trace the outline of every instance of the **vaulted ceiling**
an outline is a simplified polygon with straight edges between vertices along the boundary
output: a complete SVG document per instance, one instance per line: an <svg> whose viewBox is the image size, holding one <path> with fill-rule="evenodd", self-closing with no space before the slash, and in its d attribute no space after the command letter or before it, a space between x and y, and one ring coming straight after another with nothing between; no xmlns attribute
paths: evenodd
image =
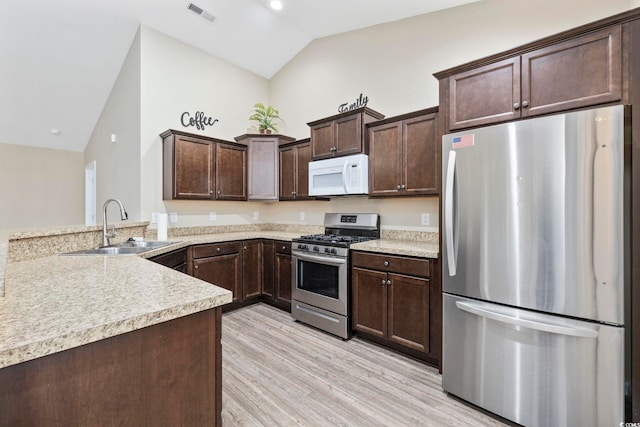
<svg viewBox="0 0 640 427"><path fill-rule="evenodd" d="M270 0L191 0L204 13L200 16L189 9L190 0L2 0L0 6L0 142L78 151L84 150L140 24L146 25L269 79L313 39L457 6L479 0L281 0L283 8L277 11L269 7ZM201 16L211 14L216 18L211 22Z"/></svg>

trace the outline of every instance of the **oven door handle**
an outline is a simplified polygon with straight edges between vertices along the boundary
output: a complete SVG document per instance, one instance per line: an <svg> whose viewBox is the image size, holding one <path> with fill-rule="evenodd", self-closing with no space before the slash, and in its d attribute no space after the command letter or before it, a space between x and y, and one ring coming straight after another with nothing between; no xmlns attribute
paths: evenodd
<svg viewBox="0 0 640 427"><path fill-rule="evenodd" d="M347 263L346 259L342 259L329 257L318 256L306 254L301 254L296 252L291 255L295 258L305 261L316 262L321 264L338 265L336 266L344 265Z"/></svg>

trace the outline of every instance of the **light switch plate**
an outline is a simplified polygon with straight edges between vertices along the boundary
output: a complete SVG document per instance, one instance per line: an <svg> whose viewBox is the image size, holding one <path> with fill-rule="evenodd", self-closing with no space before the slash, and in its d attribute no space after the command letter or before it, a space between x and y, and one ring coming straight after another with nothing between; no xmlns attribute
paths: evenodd
<svg viewBox="0 0 640 427"><path fill-rule="evenodd" d="M170 223L177 223L178 221L178 213L174 212L173 212L169 214L169 219Z"/></svg>
<svg viewBox="0 0 640 427"><path fill-rule="evenodd" d="M158 222L158 213L156 212L152 212L151 219L151 223L153 224L157 224Z"/></svg>
<svg viewBox="0 0 640 427"><path fill-rule="evenodd" d="M217 217L216 212L212 211L210 213L210 221L216 221Z"/></svg>
<svg viewBox="0 0 640 427"><path fill-rule="evenodd" d="M305 221L305 213L306 212L302 211L300 212L299 213L299 220L301 221Z"/></svg>
<svg viewBox="0 0 640 427"><path fill-rule="evenodd" d="M258 220L259 218L259 213L258 211L254 211L253 214L253 218L254 220Z"/></svg>
<svg viewBox="0 0 640 427"><path fill-rule="evenodd" d="M430 214L428 213L422 213L421 216L421 221L422 225L426 225L426 226L430 225Z"/></svg>

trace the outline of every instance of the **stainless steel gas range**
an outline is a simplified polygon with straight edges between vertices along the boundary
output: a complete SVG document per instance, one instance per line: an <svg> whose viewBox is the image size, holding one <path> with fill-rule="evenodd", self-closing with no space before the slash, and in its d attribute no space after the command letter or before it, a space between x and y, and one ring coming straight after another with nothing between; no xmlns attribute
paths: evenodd
<svg viewBox="0 0 640 427"><path fill-rule="evenodd" d="M297 320L348 340L351 334L349 296L350 292L349 261L349 244L380 238L379 215L370 213L326 213L324 220L325 234L303 236L293 240L292 251L292 317Z"/></svg>

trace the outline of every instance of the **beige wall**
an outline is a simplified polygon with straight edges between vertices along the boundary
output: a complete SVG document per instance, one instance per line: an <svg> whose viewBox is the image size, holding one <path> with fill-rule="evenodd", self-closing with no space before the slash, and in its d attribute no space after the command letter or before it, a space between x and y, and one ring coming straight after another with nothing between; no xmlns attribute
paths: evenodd
<svg viewBox="0 0 640 427"><path fill-rule="evenodd" d="M65 151L5 144L0 144L0 230L11 230L80 224L84 223L84 183L83 154L79 152Z"/></svg>
<svg viewBox="0 0 640 427"><path fill-rule="evenodd" d="M141 216L140 170L140 34L139 31L132 44L100 117L84 153L85 165L96 160L96 223L101 224L103 213L102 206L107 199L114 198L121 200L129 215L129 220L139 220ZM109 217L109 222L119 222L119 216L112 213ZM111 142L111 134L116 134L116 143Z"/></svg>
<svg viewBox="0 0 640 427"><path fill-rule="evenodd" d="M263 203L197 202L162 202L162 143L159 134L170 128L233 141L234 137L246 133L250 123L247 118L252 107L256 102L269 102L269 82L265 79L147 27L141 29L141 73L142 77L141 92L141 150L142 180L141 184L142 220L149 220L152 212L177 212L179 220L177 226L257 222L262 222L266 208ZM192 114L201 111L220 121L204 130L181 126L180 117L185 110ZM209 222L209 211L216 211L217 219L215 223ZM262 211L258 221L253 221L253 211Z"/></svg>

